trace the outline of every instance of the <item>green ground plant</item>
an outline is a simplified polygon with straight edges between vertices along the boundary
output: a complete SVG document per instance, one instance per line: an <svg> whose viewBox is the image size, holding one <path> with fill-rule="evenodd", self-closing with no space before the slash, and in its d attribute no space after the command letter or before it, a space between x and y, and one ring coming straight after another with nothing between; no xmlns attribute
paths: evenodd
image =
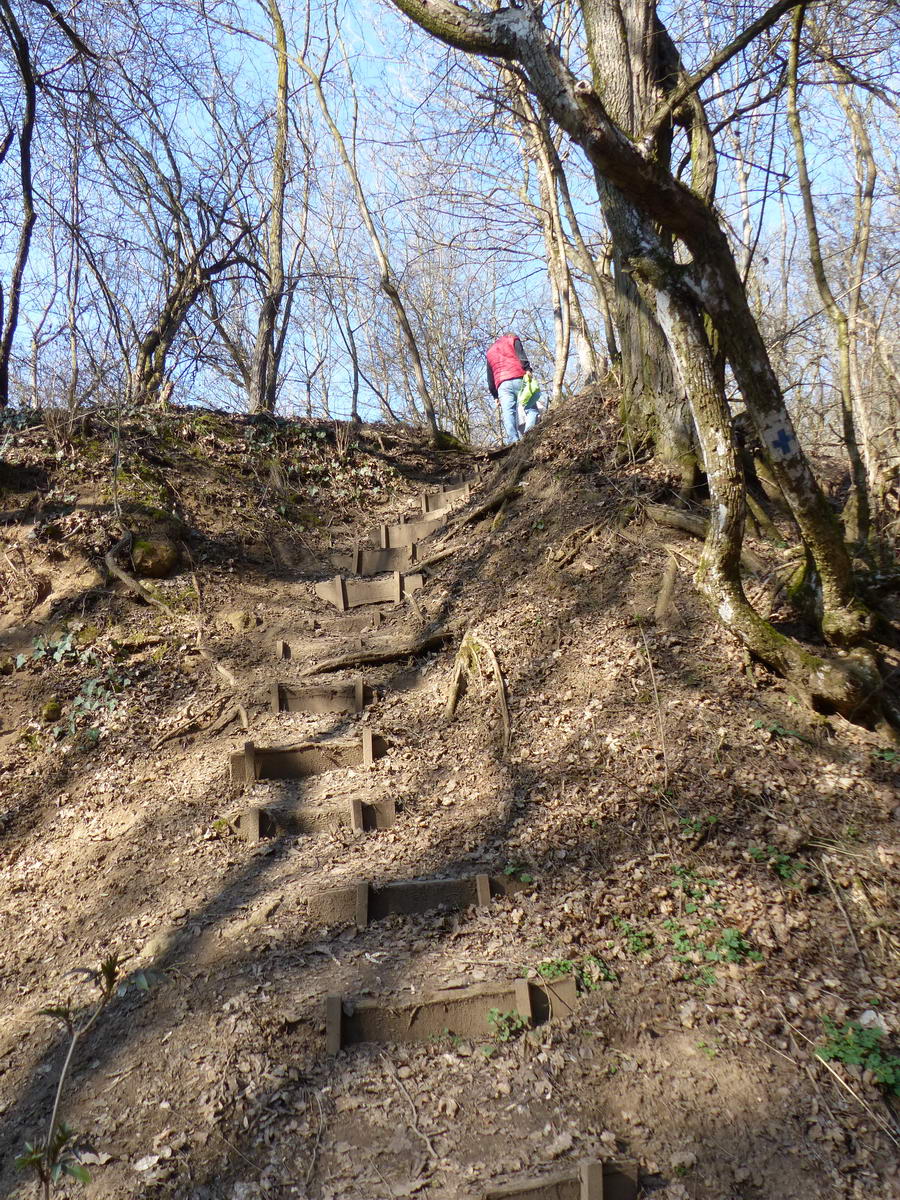
<svg viewBox="0 0 900 1200"><path fill-rule="evenodd" d="M764 730L776 737L788 737L796 739L811 745L815 745L815 742L810 738L794 730L789 729L785 727L777 721L768 722L763 720L756 720L752 728Z"/></svg>
<svg viewBox="0 0 900 1200"><path fill-rule="evenodd" d="M718 886L718 881L700 876L691 868L684 866L675 866L671 885L676 892L681 892L685 898L684 909L687 914L693 914L699 911L702 905L713 910L722 908L721 902L711 897L710 890Z"/></svg>
<svg viewBox="0 0 900 1200"><path fill-rule="evenodd" d="M780 878L787 882L795 882L798 872L806 869L807 864L794 858L789 854L781 851L775 846L770 844L764 847L750 847L749 852L754 861L765 864Z"/></svg>
<svg viewBox="0 0 900 1200"><path fill-rule="evenodd" d="M508 877L513 878L523 883L529 883L533 882L534 878L527 868L519 864L508 864L504 867L503 874Z"/></svg>
<svg viewBox="0 0 900 1200"><path fill-rule="evenodd" d="M92 647L79 645L76 631L68 630L51 635L34 638L31 654L19 654L15 660L16 669L20 670L30 663L44 662L57 664L66 661L76 662L85 665L96 661L96 654Z"/></svg>
<svg viewBox="0 0 900 1200"><path fill-rule="evenodd" d="M654 936L652 932L639 930L623 919L614 917L614 925L622 933L626 946L630 953L637 954L649 953L654 946Z"/></svg>
<svg viewBox="0 0 900 1200"><path fill-rule="evenodd" d="M510 1042L527 1030L529 1021L514 1010L503 1011L496 1007L490 1009L487 1015L488 1024L493 1027L494 1035L499 1042Z"/></svg>
<svg viewBox="0 0 900 1200"><path fill-rule="evenodd" d="M540 977L550 982L572 975L575 979L577 989L582 992L592 992L603 982L617 982L618 976L599 955L588 954L578 958L560 958L543 961L537 965L536 970Z"/></svg>
<svg viewBox="0 0 900 1200"><path fill-rule="evenodd" d="M79 1158L85 1147L83 1138L60 1118L60 1102L66 1079L71 1069L79 1042L90 1032L114 997L124 995L131 987L146 993L150 986L149 973L141 971L128 975L123 974L124 959L114 953L102 962L97 970L82 968L72 972L87 978L99 991L99 998L87 1012L80 1012L69 999L57 1006L39 1010L39 1014L60 1022L69 1038L68 1049L58 1080L47 1133L42 1141L25 1142L23 1152L14 1159L17 1169L35 1174L43 1200L48 1200L54 1187L67 1178L86 1184L91 1182L91 1175Z"/></svg>
<svg viewBox="0 0 900 1200"><path fill-rule="evenodd" d="M858 1021L846 1021L840 1028L828 1017L823 1017L823 1023L828 1038L824 1045L816 1048L816 1056L826 1062L837 1061L847 1065L858 1066L872 1074L880 1085L893 1095L900 1096L900 1055L894 1054L885 1045L885 1035L883 1030L876 1026L863 1027Z"/></svg>

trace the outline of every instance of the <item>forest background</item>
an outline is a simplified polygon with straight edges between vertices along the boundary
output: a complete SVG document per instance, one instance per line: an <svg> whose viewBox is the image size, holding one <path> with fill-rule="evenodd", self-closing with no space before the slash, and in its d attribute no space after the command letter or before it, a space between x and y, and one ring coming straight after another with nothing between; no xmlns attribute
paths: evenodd
<svg viewBox="0 0 900 1200"><path fill-rule="evenodd" d="M440 424L463 438L485 439L498 431L484 383L483 349L501 331L521 333L556 398L615 369L619 353L612 293L613 257L592 171L506 66L445 49L378 0L349 4L82 3L63 10L32 0L23 5L2 4L2 204L3 324L0 346L0 400L37 408L174 400L235 410L275 408L282 414L422 420L433 405ZM895 5L855 1L812 7L801 36L797 94L820 254L832 303L816 282L788 111L789 17L782 18L711 75L702 90L718 157L716 202L792 411L821 450L840 454L843 443L835 309L847 316L858 404L869 411L867 448L888 469L895 448L887 431L896 415L898 169ZM659 9L689 71L707 61L765 10L760 4L705 2ZM545 22L580 72L586 68L582 23L577 7L549 5Z"/></svg>

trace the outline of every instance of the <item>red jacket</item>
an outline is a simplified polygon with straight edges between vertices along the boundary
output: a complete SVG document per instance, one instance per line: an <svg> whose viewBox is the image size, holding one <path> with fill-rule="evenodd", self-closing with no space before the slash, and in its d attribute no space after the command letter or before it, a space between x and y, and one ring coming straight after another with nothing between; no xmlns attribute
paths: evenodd
<svg viewBox="0 0 900 1200"><path fill-rule="evenodd" d="M498 394L497 390L502 383L510 379L520 378L530 370L530 364L524 354L519 337L509 334L498 338L487 351L488 379L489 389L495 398Z"/></svg>

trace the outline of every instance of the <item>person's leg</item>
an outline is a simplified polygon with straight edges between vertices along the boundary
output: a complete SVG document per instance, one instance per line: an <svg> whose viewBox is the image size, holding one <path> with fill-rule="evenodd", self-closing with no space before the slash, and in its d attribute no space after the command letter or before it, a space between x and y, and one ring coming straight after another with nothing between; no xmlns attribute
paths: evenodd
<svg viewBox="0 0 900 1200"><path fill-rule="evenodd" d="M533 429L540 415L539 410L537 405L532 405L524 408L524 432L528 432Z"/></svg>
<svg viewBox="0 0 900 1200"><path fill-rule="evenodd" d="M520 434L517 412L518 404L518 395L522 385L522 378L505 381L499 385L498 390L504 438L507 443L513 443L519 440Z"/></svg>

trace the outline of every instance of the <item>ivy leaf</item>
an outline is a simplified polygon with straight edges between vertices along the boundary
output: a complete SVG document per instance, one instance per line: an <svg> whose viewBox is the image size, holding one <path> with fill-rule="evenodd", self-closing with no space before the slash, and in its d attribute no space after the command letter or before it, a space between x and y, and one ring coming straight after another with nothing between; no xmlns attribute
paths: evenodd
<svg viewBox="0 0 900 1200"><path fill-rule="evenodd" d="M63 1165L63 1169L65 1173L83 1184L89 1184L91 1181L91 1176L88 1170L82 1163L74 1162L68 1162Z"/></svg>

